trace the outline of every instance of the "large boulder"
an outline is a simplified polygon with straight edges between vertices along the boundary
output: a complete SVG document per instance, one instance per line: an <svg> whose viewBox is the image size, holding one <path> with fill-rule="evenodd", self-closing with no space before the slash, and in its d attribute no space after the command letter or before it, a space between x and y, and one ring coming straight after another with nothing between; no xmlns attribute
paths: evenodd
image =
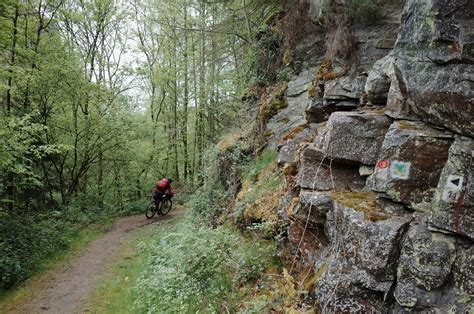
<svg viewBox="0 0 474 314"><path fill-rule="evenodd" d="M387 114L395 119L419 119L451 130L455 132L472 136L474 135L474 126L471 121L474 114L474 66L462 64L443 65L427 62L414 62L410 59L398 59L386 65L386 73L392 79L387 104Z"/></svg>
<svg viewBox="0 0 474 314"><path fill-rule="evenodd" d="M461 243L457 247L457 256L455 261L453 265L453 275L455 284L458 289L467 295L472 299L474 299L474 246L470 243Z"/></svg>
<svg viewBox="0 0 474 314"><path fill-rule="evenodd" d="M292 77L290 81L288 83L288 88L286 92L286 96L289 97L296 97L308 91L309 88L314 78L315 68L310 68Z"/></svg>
<svg viewBox="0 0 474 314"><path fill-rule="evenodd" d="M425 211L430 211L432 198L442 170L448 158L448 153L453 137L451 133L433 129L420 122L396 121L390 127L383 142L378 162L374 174L369 177L368 186L373 190L395 201L404 203L416 210Z"/></svg>
<svg viewBox="0 0 474 314"><path fill-rule="evenodd" d="M472 63L474 59L474 2L470 0L407 0L402 15L401 27L394 50L398 54L403 54L424 62L433 62L442 64L451 63Z"/></svg>
<svg viewBox="0 0 474 314"><path fill-rule="evenodd" d="M387 114L395 118L417 118L446 128L458 133L470 136L474 136L474 126L472 119L474 112L474 2L470 0L449 1L445 0L408 0L405 6L402 19L402 26L392 56L394 62L385 70L392 82L388 96L388 109Z"/></svg>
<svg viewBox="0 0 474 314"><path fill-rule="evenodd" d="M365 178L359 175L358 166L342 164L332 161L319 149L313 144L309 144L301 151L300 162L300 169L297 178L297 186L301 188L322 191L328 191L333 189L358 190L364 187L365 183Z"/></svg>
<svg viewBox="0 0 474 314"><path fill-rule="evenodd" d="M340 100L353 99L359 100L363 94L366 80L366 76L359 76L353 77L347 76L343 76L343 77L332 80L325 83L324 88L324 99Z"/></svg>
<svg viewBox="0 0 474 314"><path fill-rule="evenodd" d="M367 19L356 19L352 25L351 29L356 48L354 52L357 62L356 66L358 72L367 72L375 62L390 53L395 44L400 26L401 15L405 1L403 0L377 1L377 8L382 16L371 16ZM368 8L361 5L361 11Z"/></svg>
<svg viewBox="0 0 474 314"><path fill-rule="evenodd" d="M331 158L348 161L352 161L370 165L377 163L379 152L386 134L392 122L389 118L382 114L374 112L367 111L365 112L334 112L328 121L326 131L322 140L322 150L324 154Z"/></svg>
<svg viewBox="0 0 474 314"><path fill-rule="evenodd" d="M365 206L361 206L359 201L349 206L341 204L337 199L334 203L334 210L329 212L327 216L326 228L331 242L338 254L348 263L355 265L360 269L366 271L368 276L373 279L366 282L379 282L380 287L384 286L383 291L388 291L395 276L394 267L398 253L398 246L401 239L410 224L411 219L410 215L406 216L394 216L386 215L383 220L381 215L378 219L369 220L370 216L366 214L368 210L377 211L382 211L381 207L369 209ZM346 200L352 193L344 193ZM368 286L368 288L377 288Z"/></svg>
<svg viewBox="0 0 474 314"><path fill-rule="evenodd" d="M338 260L334 254L325 259L324 263L319 268L317 281L314 293L317 308L319 313L380 313L387 312L387 307L383 299L384 292L377 291L364 287L362 283L368 278L366 272L358 269L352 265L349 265Z"/></svg>
<svg viewBox="0 0 474 314"><path fill-rule="evenodd" d="M306 125L300 125L283 136L279 143L279 147L278 164L281 166L290 165L297 165L299 158L299 150L302 144L310 140L315 137L317 131L314 127Z"/></svg>
<svg viewBox="0 0 474 314"><path fill-rule="evenodd" d="M369 72L368 75L365 87L365 93L368 101L374 103L385 103L387 100L388 94L390 87L391 82L390 78L387 74L384 69L385 64L390 61L390 56L386 56L375 63Z"/></svg>
<svg viewBox="0 0 474 314"><path fill-rule="evenodd" d="M432 210L429 222L431 227L438 230L451 232L467 236L474 240L474 193L473 170L472 166L474 159L474 142L471 138L465 137L457 137L449 150L449 155L448 160L442 171L434 199Z"/></svg>
<svg viewBox="0 0 474 314"><path fill-rule="evenodd" d="M384 295L390 291L396 275L395 271L399 244L410 222L410 217L386 217L387 219L375 221L368 220L364 208L360 208L358 204L354 204L353 208L341 204L340 200L335 200L334 209L328 212L326 226L332 252L332 256L327 259L326 269L316 286L315 293L319 310L328 309L337 312L380 312L387 309L384 300Z"/></svg>
<svg viewBox="0 0 474 314"><path fill-rule="evenodd" d="M447 236L443 234L430 232L426 226L424 217L418 217L411 225L404 238L401 249L397 271L397 285L394 291L394 296L398 304L408 309L420 310L439 307L440 308L454 303L457 299L454 291L449 295L441 292L446 283L456 257L456 241L454 237ZM439 298L443 295L443 299Z"/></svg>

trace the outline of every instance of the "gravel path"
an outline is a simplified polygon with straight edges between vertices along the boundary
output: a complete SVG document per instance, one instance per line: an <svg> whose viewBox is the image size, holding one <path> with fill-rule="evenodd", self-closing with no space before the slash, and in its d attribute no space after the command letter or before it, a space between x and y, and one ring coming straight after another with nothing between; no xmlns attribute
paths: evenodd
<svg viewBox="0 0 474 314"><path fill-rule="evenodd" d="M143 214L119 219L111 231L90 243L84 252L74 258L68 263L70 266L50 276L51 279L47 281L41 291L35 291L32 299L27 303L18 308L9 310L5 313L81 313L85 302L89 296L106 276L106 265L113 262L115 253L120 249L122 243L137 229L147 225L170 219L177 216L184 214L184 210L175 210L164 217L156 217L147 220Z"/></svg>

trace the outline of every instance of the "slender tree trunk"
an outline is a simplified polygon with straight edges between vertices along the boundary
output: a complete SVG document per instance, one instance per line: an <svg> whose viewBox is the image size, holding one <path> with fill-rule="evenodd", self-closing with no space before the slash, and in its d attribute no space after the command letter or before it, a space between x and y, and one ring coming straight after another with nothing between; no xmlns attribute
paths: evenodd
<svg viewBox="0 0 474 314"><path fill-rule="evenodd" d="M15 12L12 20L13 24L12 45L11 55L10 59L10 63L9 74L7 82L7 86L6 107L6 111L7 115L11 115L12 105L12 92L11 92L13 85L13 68L15 65L16 53L17 39L18 29L19 7L18 2L15 7Z"/></svg>
<svg viewBox="0 0 474 314"><path fill-rule="evenodd" d="M202 176L200 173L202 169L202 154L204 150L205 134L204 114L207 108L206 91L206 73L205 69L206 63L206 41L205 34L204 30L206 29L206 3L202 0L200 9L201 19L201 26L200 39L201 43L200 52L200 61L199 84L199 118L198 149L199 153L198 166L198 184L201 184L203 180Z"/></svg>
<svg viewBox="0 0 474 314"><path fill-rule="evenodd" d="M179 174L179 170L178 137L177 131L178 126L177 121L178 94L177 59L177 38L176 35L174 39L173 56L173 84L174 90L173 113L172 137L174 157L174 171L175 173L174 178L178 182L180 177Z"/></svg>
<svg viewBox="0 0 474 314"><path fill-rule="evenodd" d="M188 113L189 91L188 63L188 34L186 29L184 32L184 87L183 118L182 126L183 155L183 171L185 184L188 180L189 171L188 166L188 162L189 158L188 153ZM187 29L187 17L188 13L187 4L186 0L184 2L184 28Z"/></svg>
<svg viewBox="0 0 474 314"><path fill-rule="evenodd" d="M194 38L192 35L191 40L192 44L193 76L194 99L195 113L195 122L194 137L193 146L192 175L192 184L195 185L195 175L197 172L197 155L199 154L197 146L198 141L199 127L199 112L198 89L197 72L196 55Z"/></svg>

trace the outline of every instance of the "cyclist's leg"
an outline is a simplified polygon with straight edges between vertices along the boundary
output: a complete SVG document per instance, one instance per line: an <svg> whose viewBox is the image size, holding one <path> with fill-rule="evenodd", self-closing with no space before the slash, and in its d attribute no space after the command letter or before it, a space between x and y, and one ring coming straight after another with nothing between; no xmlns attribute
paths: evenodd
<svg viewBox="0 0 474 314"><path fill-rule="evenodd" d="M161 214L161 208L163 204L163 194L159 193L157 197L158 197L157 201L156 202L156 206L157 212L160 216Z"/></svg>

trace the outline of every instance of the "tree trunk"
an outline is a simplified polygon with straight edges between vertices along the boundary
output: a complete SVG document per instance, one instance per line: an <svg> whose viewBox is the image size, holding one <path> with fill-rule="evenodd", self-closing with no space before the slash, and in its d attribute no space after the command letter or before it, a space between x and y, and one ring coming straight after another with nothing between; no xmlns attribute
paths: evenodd
<svg viewBox="0 0 474 314"><path fill-rule="evenodd" d="M13 85L13 68L15 65L16 52L17 38L18 30L19 6L18 2L15 6L15 12L12 20L13 24L12 45L11 55L10 60L9 74L7 82L7 86L6 107L6 114L9 115L11 114L12 106L12 92L11 92Z"/></svg>
<svg viewBox="0 0 474 314"><path fill-rule="evenodd" d="M188 16L187 2L188 1L184 0L184 29L185 27L184 36L184 91L183 114L182 130L183 152L183 166L184 182L186 183L188 180L189 171L188 166L188 162L189 158L188 153L188 113L189 91L188 63L188 43L187 22L187 14Z"/></svg>

